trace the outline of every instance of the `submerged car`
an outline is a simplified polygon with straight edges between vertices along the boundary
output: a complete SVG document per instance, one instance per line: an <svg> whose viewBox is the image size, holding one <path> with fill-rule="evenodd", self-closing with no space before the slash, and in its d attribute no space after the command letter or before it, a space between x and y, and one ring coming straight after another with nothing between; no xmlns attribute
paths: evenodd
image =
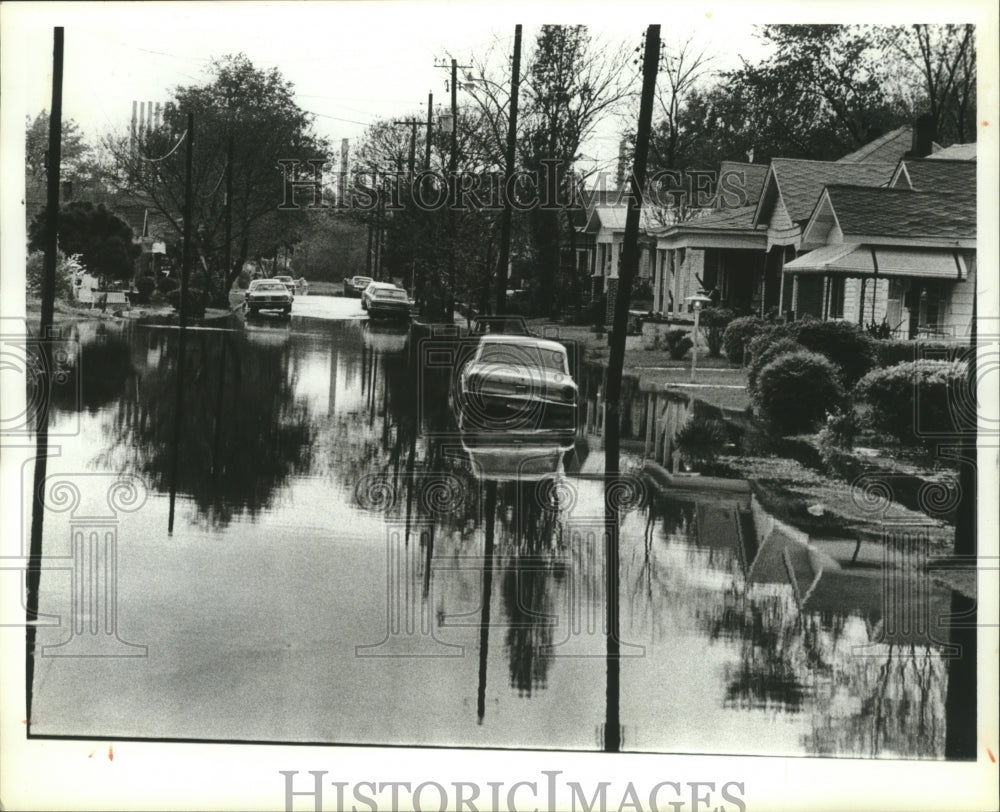
<svg viewBox="0 0 1000 812"><path fill-rule="evenodd" d="M293 295L282 282L273 279L255 280L247 289L245 303L249 315L256 315L264 311L277 311L286 316L290 316L292 307Z"/></svg>
<svg viewBox="0 0 1000 812"><path fill-rule="evenodd" d="M355 276L344 280L344 296L351 297L360 297L369 284L373 281L372 277L366 276Z"/></svg>
<svg viewBox="0 0 1000 812"><path fill-rule="evenodd" d="M409 319L414 303L404 289L389 283L371 282L362 295L362 308L368 311L370 318L386 318Z"/></svg>
<svg viewBox="0 0 1000 812"><path fill-rule="evenodd" d="M529 336L501 334L488 334L481 338L474 355L461 371L458 387L459 409L459 427L464 434L483 437L503 436L509 439L548 439L570 443L576 435L578 407L578 388L571 374L566 347L558 342Z"/></svg>

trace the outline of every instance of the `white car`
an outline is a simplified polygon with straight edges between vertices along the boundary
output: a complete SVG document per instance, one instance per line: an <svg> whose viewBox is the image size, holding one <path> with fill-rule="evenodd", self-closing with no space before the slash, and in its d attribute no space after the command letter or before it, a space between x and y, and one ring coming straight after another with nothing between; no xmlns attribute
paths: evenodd
<svg viewBox="0 0 1000 812"><path fill-rule="evenodd" d="M462 370L458 386L459 406L459 426L463 433L496 437L501 434L509 440L535 440L547 438L571 444L576 433L578 412L578 388L571 374L566 348L558 342L530 336L498 333L484 335L480 340L474 355Z"/></svg>
<svg viewBox="0 0 1000 812"><path fill-rule="evenodd" d="M246 292L245 299L246 308L249 315L256 315L263 311L279 311L285 316L290 316L292 307L293 296L284 284L275 279L262 279L251 282Z"/></svg>

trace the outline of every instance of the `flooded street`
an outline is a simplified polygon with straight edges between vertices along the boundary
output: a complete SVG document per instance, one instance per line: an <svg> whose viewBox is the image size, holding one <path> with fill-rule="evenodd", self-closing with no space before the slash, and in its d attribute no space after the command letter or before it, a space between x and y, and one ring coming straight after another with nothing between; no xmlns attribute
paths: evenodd
<svg viewBox="0 0 1000 812"><path fill-rule="evenodd" d="M31 730L38 735L606 750L609 725L621 724L621 750L658 752L944 758L949 725L973 726L974 712L947 691L955 668L975 668L975 657L950 658L948 633L933 622L961 599L934 587L924 595L930 628L897 628L886 616L877 559L863 571L843 569L833 554L767 515L746 490L662 492L638 473L639 451L617 502L621 519L616 575L604 554L605 486L600 436L582 430L574 448L470 448L457 433L449 396L452 367L445 344L429 346L399 327L368 324L353 301L305 297L289 322L262 320L234 330L194 330L187 337L186 372L177 398L177 331L153 326L80 323L72 332L80 357L57 396L47 488L40 610L50 621L39 629ZM609 576L620 630L620 660L608 659ZM587 405L596 382L579 380Z"/></svg>

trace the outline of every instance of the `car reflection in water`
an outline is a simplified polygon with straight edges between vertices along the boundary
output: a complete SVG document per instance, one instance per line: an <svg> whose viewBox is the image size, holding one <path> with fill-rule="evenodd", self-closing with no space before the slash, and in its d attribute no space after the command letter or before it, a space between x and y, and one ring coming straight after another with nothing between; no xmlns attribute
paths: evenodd
<svg viewBox="0 0 1000 812"><path fill-rule="evenodd" d="M408 337L408 329L406 325L378 324L370 321L364 323L362 329L362 336L364 344L368 349L380 353L400 353L404 351L407 345Z"/></svg>

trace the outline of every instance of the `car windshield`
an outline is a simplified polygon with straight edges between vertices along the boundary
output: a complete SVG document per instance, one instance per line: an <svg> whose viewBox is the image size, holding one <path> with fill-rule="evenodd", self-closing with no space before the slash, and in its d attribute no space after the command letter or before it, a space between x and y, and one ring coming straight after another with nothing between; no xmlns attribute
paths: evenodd
<svg viewBox="0 0 1000 812"><path fill-rule="evenodd" d="M404 290L396 289L376 289L373 294L379 298L400 300L404 300L408 297Z"/></svg>
<svg viewBox="0 0 1000 812"><path fill-rule="evenodd" d="M279 282L268 282L259 284L254 288L254 292L265 292L284 291L285 289L284 285Z"/></svg>
<svg viewBox="0 0 1000 812"><path fill-rule="evenodd" d="M274 277L275 281L278 281L282 283L291 282L292 278L289 276L277 276L279 277Z"/></svg>
<svg viewBox="0 0 1000 812"><path fill-rule="evenodd" d="M368 277L355 277L354 282L355 285L362 285L366 286L372 282L372 279Z"/></svg>
<svg viewBox="0 0 1000 812"><path fill-rule="evenodd" d="M479 362L496 364L534 366L561 372L565 371L565 356L562 351L537 346L539 345L492 342L486 342L482 347L479 356Z"/></svg>

